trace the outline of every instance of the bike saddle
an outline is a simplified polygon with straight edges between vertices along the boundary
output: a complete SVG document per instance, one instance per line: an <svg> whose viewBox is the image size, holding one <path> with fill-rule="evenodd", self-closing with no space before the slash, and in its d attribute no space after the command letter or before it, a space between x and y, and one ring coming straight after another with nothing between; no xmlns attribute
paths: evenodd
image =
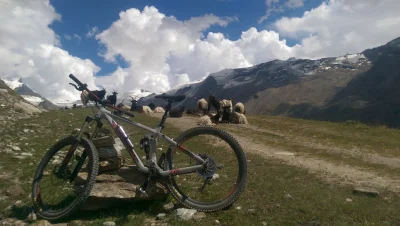
<svg viewBox="0 0 400 226"><path fill-rule="evenodd" d="M177 102L183 101L186 97L185 95L176 95L176 96L161 94L163 95L158 95L154 97L156 98L160 98L168 101Z"/></svg>

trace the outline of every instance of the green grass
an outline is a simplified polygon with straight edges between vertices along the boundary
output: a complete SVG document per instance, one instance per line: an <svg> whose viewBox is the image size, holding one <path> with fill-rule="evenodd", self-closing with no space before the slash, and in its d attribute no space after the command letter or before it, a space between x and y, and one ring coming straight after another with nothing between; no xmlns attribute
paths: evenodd
<svg viewBox="0 0 400 226"><path fill-rule="evenodd" d="M381 191L380 196L376 198L352 195L352 187L344 187L332 184L328 184L306 170L269 159L261 158L258 154L246 153L248 161L248 183L244 193L231 209L207 214L207 218L197 221L184 222L170 214L166 221L170 225L213 225L215 220L219 220L222 225L260 225L264 221L271 225L391 225L400 223L398 212L400 208L400 200L397 195L386 191ZM15 184L15 180L19 181L26 194L6 200L0 201L0 210L12 204L17 200L22 200L29 206L30 183L38 163L45 152L55 141L70 134L73 129L81 127L85 116L90 113L89 109L75 109L66 111L53 111L40 114L39 118L20 120L15 128L7 128L7 134L9 138L2 138L2 143L11 141L17 145L24 151L34 153L33 157L22 160L13 159L11 154L0 153L4 156L0 160L1 172L9 174L10 178L3 179L0 175L0 187L1 193L9 186ZM270 146L280 145L292 137L296 137L300 140L315 136L315 142L334 145L342 148L357 147L364 147L371 152L396 156L396 143L400 148L400 131L379 127L367 127L357 124L340 124L274 117L258 117L248 116L249 122L253 125L257 125L268 130L268 132L259 132L257 136L265 137L263 142L268 142ZM105 221L113 220L119 225L143 225L144 219L153 218L162 211L163 201L155 201L124 205L116 209L77 214L67 220L87 220L91 222L87 225L100 225ZM122 122L125 130L130 136L140 156L144 155L143 151L139 149L138 143L145 131L128 127ZM155 126L159 123L153 118L137 113L135 120L149 126ZM169 124L163 132L172 137L177 137L181 131ZM5 213L22 219L22 207ZM36 132L27 134L21 131L26 128L32 128ZM164 142L159 142L160 147L165 151L167 146ZM294 199L286 199L284 194L290 194ZM129 221L127 216L132 214L136 217ZM332 158L321 154L321 158ZM353 202L346 202L346 198L350 198ZM38 127L29 124L38 124L42 127ZM255 212L249 212L248 209L255 209ZM21 137L26 137L26 140L20 141ZM304 154L310 154L306 151L300 151ZM220 126L228 128L228 124ZM242 210L236 210L239 205ZM294 145L293 149L299 149Z"/></svg>

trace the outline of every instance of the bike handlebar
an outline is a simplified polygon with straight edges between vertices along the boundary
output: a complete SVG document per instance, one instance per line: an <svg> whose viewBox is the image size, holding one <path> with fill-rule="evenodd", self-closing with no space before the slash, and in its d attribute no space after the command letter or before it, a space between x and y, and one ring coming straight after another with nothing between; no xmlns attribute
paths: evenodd
<svg viewBox="0 0 400 226"><path fill-rule="evenodd" d="M94 97L98 102L104 106L113 108L113 109L117 110L122 113L132 117L134 117L136 116L132 113L124 111L123 110L112 105L107 103L107 101L104 101L102 100L91 92L87 87L87 84L84 84L77 79L73 74L70 74L69 76L72 80L78 84L79 88L78 88L74 85L79 91L83 91L86 90L89 94L90 95Z"/></svg>
<svg viewBox="0 0 400 226"><path fill-rule="evenodd" d="M70 74L69 77L74 81L81 87L86 86L80 82L73 74Z"/></svg>

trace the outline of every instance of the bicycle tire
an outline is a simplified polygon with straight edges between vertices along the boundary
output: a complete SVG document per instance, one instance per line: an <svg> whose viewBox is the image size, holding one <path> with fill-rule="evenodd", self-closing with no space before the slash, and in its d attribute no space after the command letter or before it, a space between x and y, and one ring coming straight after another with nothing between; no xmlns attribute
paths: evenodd
<svg viewBox="0 0 400 226"><path fill-rule="evenodd" d="M226 198L220 202L216 203L212 203L198 202L182 194L178 186L173 178L175 176L169 176L167 179L167 186L169 191L176 200L180 203L189 208L195 209L198 211L207 212L211 212L216 211L230 207L240 196L244 190L247 182L247 162L245 154L240 145L234 137L225 131L220 129L208 126L203 126L190 129L182 133L175 141L179 144L183 141L196 136L208 134L216 135L221 138L225 141L230 144L235 153L238 160L239 166L239 175L238 173L239 180L233 192ZM166 169L172 169L172 154L173 150L178 147L170 146L167 152L167 156Z"/></svg>
<svg viewBox="0 0 400 226"><path fill-rule="evenodd" d="M63 209L58 211L52 212L48 211L44 211L36 201L37 192L38 186L38 182L40 185L40 180L35 181L35 179L32 184L32 200L34 209L37 215L42 218L48 220L58 220L66 217L71 215L79 209L82 204L86 201L89 196L94 184L95 184L97 173L98 175L99 159L97 150L94 145L88 138L82 137L79 144L84 146L87 153L87 157L89 158L88 175L87 180L84 186L83 192L78 196L75 199L70 205ZM68 145L72 145L75 138L74 136L70 136L62 139L58 141L46 152L45 156L41 159L34 177L35 178L39 177L53 156L60 150ZM40 186L39 189L40 192Z"/></svg>

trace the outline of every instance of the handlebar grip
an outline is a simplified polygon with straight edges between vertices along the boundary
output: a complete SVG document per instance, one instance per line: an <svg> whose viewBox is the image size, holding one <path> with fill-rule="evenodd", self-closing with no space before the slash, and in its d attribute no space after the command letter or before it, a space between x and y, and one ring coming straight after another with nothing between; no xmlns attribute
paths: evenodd
<svg viewBox="0 0 400 226"><path fill-rule="evenodd" d="M71 74L68 76L80 86L82 87L84 85L72 74Z"/></svg>
<svg viewBox="0 0 400 226"><path fill-rule="evenodd" d="M129 116L134 117L136 116L134 114L129 112L123 111L123 113Z"/></svg>

